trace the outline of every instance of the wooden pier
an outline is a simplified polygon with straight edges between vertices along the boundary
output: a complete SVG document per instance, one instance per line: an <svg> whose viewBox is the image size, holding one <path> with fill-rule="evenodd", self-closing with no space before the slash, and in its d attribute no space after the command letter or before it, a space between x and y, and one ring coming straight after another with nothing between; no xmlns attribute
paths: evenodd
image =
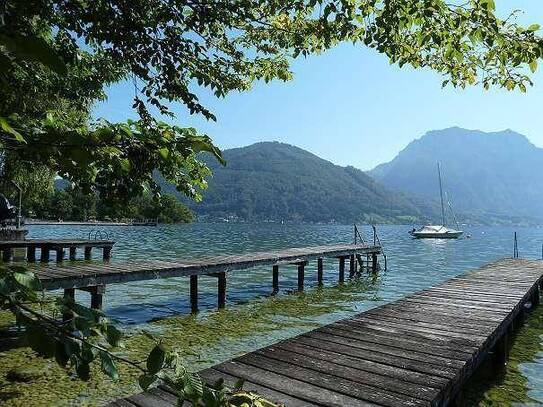
<svg viewBox="0 0 543 407"><path fill-rule="evenodd" d="M84 260L90 260L92 256L92 249L97 248L102 249L102 256L105 261L109 260L111 256L111 252L115 242L107 240L97 240L51 239L29 239L25 240L0 241L0 251L2 254L2 261L8 262L13 259L15 249L22 249L26 251L26 261L31 262L36 262L36 251L39 250L40 258L41 263L50 261L50 251L56 252L56 262L62 262L65 258L65 250L69 250L69 260L76 260L77 252L77 248L84 248Z"/></svg>
<svg viewBox="0 0 543 407"><path fill-rule="evenodd" d="M349 260L349 276L353 276L363 270L378 271L378 256L381 252L381 246L361 244L343 244L289 249L274 251L220 256L188 261L149 261L118 263L96 263L90 264L74 262L59 264L46 264L31 266L30 270L38 276L45 290L65 289L65 295L73 297L75 288L91 292L91 302L93 306L101 304L106 285L136 281L175 277L190 277L190 309L194 312L198 311L198 277L203 275L217 277L218 308L224 308L226 300L227 273L244 270L258 266L272 266L272 290L277 293L279 286L279 266L296 265L298 273L298 290L303 292L305 279L305 268L309 261L318 260L317 284L322 284L324 268L322 259L330 257L338 260L338 281L342 284L345 280L346 261Z"/></svg>
<svg viewBox="0 0 543 407"><path fill-rule="evenodd" d="M535 304L539 303L539 292L543 279L543 261L505 259L485 266L399 300L230 360L200 372L201 377L210 384L222 377L231 386L240 378L245 379L244 389L258 393L270 400L290 407L307 406L432 406L465 405L461 400L461 389L485 358L490 357L502 364L506 354L508 337L514 326L518 324L528 303ZM161 387L113 402L110 406L139 407L175 406L175 396L166 388Z"/></svg>

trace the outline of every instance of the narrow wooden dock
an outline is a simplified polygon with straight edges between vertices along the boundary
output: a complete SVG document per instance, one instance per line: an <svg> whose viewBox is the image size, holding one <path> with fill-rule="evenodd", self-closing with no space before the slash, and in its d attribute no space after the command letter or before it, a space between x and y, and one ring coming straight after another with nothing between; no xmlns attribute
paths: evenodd
<svg viewBox="0 0 543 407"><path fill-rule="evenodd" d="M505 357L507 337L523 313L527 303L539 303L539 290L543 280L543 262L515 259L504 259L452 279L434 287L418 292L407 297L233 359L200 372L201 377L211 384L221 377L231 386L240 378L246 379L244 388L258 393L275 402L290 406L437 406L462 405L458 400L462 387L484 359L491 355L498 358ZM139 407L175 406L175 396L165 388L161 387L114 402L110 406Z"/></svg>
<svg viewBox="0 0 543 407"><path fill-rule="evenodd" d="M50 251L56 252L56 262L62 262L65 258L65 250L69 250L69 260L75 260L78 248L84 248L84 259L90 261L93 249L98 248L102 250L103 260L108 261L111 256L111 252L115 242L108 240L94 240L90 239L86 240L70 239L29 239L25 240L0 241L0 251L2 254L2 261L8 262L13 259L15 249L22 249L26 250L26 261L31 262L36 262L36 251L39 250L40 258L41 263L50 261Z"/></svg>
<svg viewBox="0 0 543 407"><path fill-rule="evenodd" d="M89 264L73 262L61 264L44 264L29 267L39 278L45 290L65 289L65 295L73 297L75 288L91 292L91 302L94 307L101 304L106 285L162 278L183 277L190 277L190 296L191 308L194 313L198 310L198 277L203 275L216 277L218 282L218 308L224 308L226 300L227 273L244 270L259 266L272 266L272 289L275 293L279 288L279 267L283 265L296 265L298 274L297 289L303 292L305 279L305 269L309 261L317 260L317 273L316 277L318 284L323 284L324 258L331 257L338 260L338 279L340 283L344 281L346 272L351 276L360 272L362 268L376 272L378 268L378 256L382 250L380 245L354 244L343 244L287 249L283 250L219 256L187 261L161 261L155 260L138 262Z"/></svg>

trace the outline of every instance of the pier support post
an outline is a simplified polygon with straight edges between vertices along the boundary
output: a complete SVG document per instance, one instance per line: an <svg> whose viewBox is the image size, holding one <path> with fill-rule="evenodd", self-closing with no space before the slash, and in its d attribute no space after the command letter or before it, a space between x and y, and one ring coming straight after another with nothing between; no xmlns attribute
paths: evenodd
<svg viewBox="0 0 543 407"><path fill-rule="evenodd" d="M275 294L279 291L279 266L277 265L273 265L272 268L272 293Z"/></svg>
<svg viewBox="0 0 543 407"><path fill-rule="evenodd" d="M64 249L61 247L55 249L56 253L56 261L58 262L62 262L64 258Z"/></svg>
<svg viewBox="0 0 543 407"><path fill-rule="evenodd" d="M43 262L48 262L50 257L50 248L47 246L41 246L40 249L40 261Z"/></svg>
<svg viewBox="0 0 543 407"><path fill-rule="evenodd" d="M360 254L356 254L356 256L358 264L358 273L362 273L364 270L364 263L361 255Z"/></svg>
<svg viewBox="0 0 543 407"><path fill-rule="evenodd" d="M111 252L112 248L111 246L107 246L103 248L103 259L106 263L107 262L111 259Z"/></svg>
<svg viewBox="0 0 543 407"><path fill-rule="evenodd" d="M84 249L84 259L87 260L91 260L92 256L92 247L90 246L86 246Z"/></svg>
<svg viewBox="0 0 543 407"><path fill-rule="evenodd" d="M217 274L218 280L218 308L221 309L225 308L226 300L226 272L222 272Z"/></svg>
<svg viewBox="0 0 543 407"><path fill-rule="evenodd" d="M372 253L372 272L375 273L377 272L377 255L376 253Z"/></svg>
<svg viewBox="0 0 543 407"><path fill-rule="evenodd" d="M344 282L345 264L345 257L339 257L339 283L343 283Z"/></svg>
<svg viewBox="0 0 543 407"><path fill-rule="evenodd" d="M36 249L34 246L30 246L28 247L27 248L27 262L35 262L36 260Z"/></svg>
<svg viewBox="0 0 543 407"><path fill-rule="evenodd" d="M352 278L354 277L356 269L355 264L355 256L353 253L351 256L350 254L349 271L349 277Z"/></svg>
<svg viewBox="0 0 543 407"><path fill-rule="evenodd" d="M322 286L323 284L323 258L318 258L317 263L317 281L319 286Z"/></svg>
<svg viewBox="0 0 543 407"><path fill-rule="evenodd" d="M75 261L76 259L76 252L77 248L74 246L69 248L69 258L71 261Z"/></svg>
<svg viewBox="0 0 543 407"><path fill-rule="evenodd" d="M13 258L13 249L9 248L5 248L3 251L2 258L3 262L10 262Z"/></svg>
<svg viewBox="0 0 543 407"><path fill-rule="evenodd" d="M303 262L297 264L298 270L298 291L301 292L304 290L305 269L305 262Z"/></svg>
<svg viewBox="0 0 543 407"><path fill-rule="evenodd" d="M198 275L190 275L190 299L191 313L194 313L193 314L198 312Z"/></svg>
<svg viewBox="0 0 543 407"><path fill-rule="evenodd" d="M496 366L502 366L506 364L508 356L508 333L506 332L497 342L493 350L493 361Z"/></svg>
<svg viewBox="0 0 543 407"><path fill-rule="evenodd" d="M532 298L532 306L536 306L540 304L540 291L538 286L537 286L533 293Z"/></svg>
<svg viewBox="0 0 543 407"><path fill-rule="evenodd" d="M90 288L91 300L91 308L94 309L102 309L103 301L103 295L105 292L105 285L99 285Z"/></svg>

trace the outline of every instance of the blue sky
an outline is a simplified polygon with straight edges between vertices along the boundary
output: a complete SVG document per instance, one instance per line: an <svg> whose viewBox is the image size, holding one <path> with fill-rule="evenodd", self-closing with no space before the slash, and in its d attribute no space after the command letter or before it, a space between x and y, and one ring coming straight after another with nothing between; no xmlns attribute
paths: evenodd
<svg viewBox="0 0 543 407"><path fill-rule="evenodd" d="M509 128L524 134L537 146L543 147L543 66L533 77L535 84L526 94L497 90L485 91L480 88L461 90L441 87L442 78L435 72L390 66L387 59L376 52L357 45L343 44L321 55L295 61L292 66L296 77L290 82L257 83L250 92L230 94L226 99L217 99L204 92L201 99L217 116L217 122L209 122L201 117L188 115L182 106L174 104L173 109L177 113L176 123L183 126L193 126L212 137L219 147L228 148L248 145L255 142L276 140L296 145L340 165L350 165L366 170L391 159L412 140L431 130L455 126L486 131L495 131ZM132 107L133 87L125 82L108 88L108 100L94 107L94 116L116 121L122 121L135 116ZM528 24L536 22L543 26L543 4L538 0L501 0L496 3L502 13L515 8L525 10L519 21Z"/></svg>

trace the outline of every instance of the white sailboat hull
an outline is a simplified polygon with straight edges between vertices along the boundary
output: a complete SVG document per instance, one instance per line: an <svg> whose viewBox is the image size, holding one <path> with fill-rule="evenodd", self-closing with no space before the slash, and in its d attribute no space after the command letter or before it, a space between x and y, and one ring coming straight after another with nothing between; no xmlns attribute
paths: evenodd
<svg viewBox="0 0 543 407"><path fill-rule="evenodd" d="M420 239L455 239L460 237L463 233L463 231L448 228L444 226L425 226L420 229L411 231L410 234L412 237Z"/></svg>

